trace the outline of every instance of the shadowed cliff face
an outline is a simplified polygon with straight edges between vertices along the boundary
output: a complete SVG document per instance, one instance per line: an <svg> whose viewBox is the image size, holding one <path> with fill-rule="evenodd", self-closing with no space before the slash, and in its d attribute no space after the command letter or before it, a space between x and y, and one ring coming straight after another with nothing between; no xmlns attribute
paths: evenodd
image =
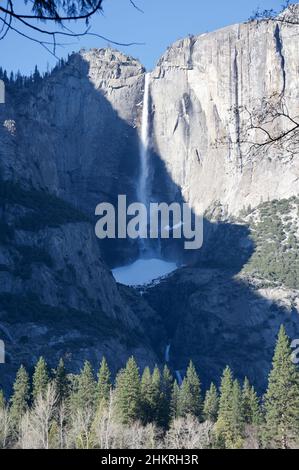
<svg viewBox="0 0 299 470"><path fill-rule="evenodd" d="M223 369L229 364L240 380L248 376L260 392L264 391L279 327L283 323L291 338L297 338L299 333L298 292L251 275L242 273L242 269L254 252L255 248L249 236L249 232L246 226L230 223L212 223L206 220L205 229L204 244L193 265L182 268L159 284L146 289L144 297L152 308L158 313L168 335L166 344L170 344L169 363L174 370L179 370L183 376L191 358L196 363L205 388L213 381L219 384ZM165 345L160 345L161 355Z"/></svg>
<svg viewBox="0 0 299 470"><path fill-rule="evenodd" d="M157 342L156 349L162 359L169 344L169 364L174 371L179 371L183 377L191 357L198 368L204 387L208 387L211 381L219 383L224 368L229 365L241 381L246 375L262 394L265 389L277 335L281 324L284 324L290 337L297 338L299 334L299 303L298 290L287 288L282 283L272 282L264 278L257 272L255 276L243 270L257 249L247 221L234 222L233 218L223 219L222 206L216 206L209 211L204 219L203 245L200 250L192 251L184 250L182 241L172 240L161 242L162 254L169 259L179 259L185 266L159 283L142 290L142 296L156 313L163 325L166 335ZM162 161L157 162L158 158L157 154L153 154L154 168L159 168L159 172L153 172L153 188L162 187L154 182L164 176L163 188L173 187L178 201L184 201L179 187L174 188L174 184ZM155 192L155 200L161 201L161 195ZM277 238L273 232L273 241Z"/></svg>
<svg viewBox="0 0 299 470"><path fill-rule="evenodd" d="M129 201L136 199L135 195L139 164L139 142L136 127L140 110L137 104L142 102L144 68L136 61L117 52L109 50L99 50L73 55L67 65L53 72L51 76L39 85L22 91L15 87L8 87L8 97L6 105L0 109L2 120L7 123L14 122L13 127L1 126L1 138L5 143L5 156L0 163L3 177L53 193L71 203L93 218L96 205L102 201L115 203L116 194L126 194ZM124 255L127 259L126 248L123 241L120 250L114 245L106 259L113 264L114 258L121 262ZM107 245L105 251L110 250Z"/></svg>
<svg viewBox="0 0 299 470"><path fill-rule="evenodd" d="M81 56L74 56L66 67L58 70L39 84L37 90L8 87L6 104L0 108L1 124L0 237L0 335L6 343L6 364L1 367L0 386L8 386L21 362L31 368L40 355L44 355L52 368L62 355L71 370L79 370L84 360L89 359L96 368L104 353L115 372L133 354L144 364L158 362L148 332L144 335L143 318L152 324L152 330L163 330L149 307L138 309L135 301L119 290L103 258L112 263L138 255L138 246L126 241L101 246L94 233L94 209L99 202L115 202L118 194L126 194L129 200L135 200L135 189L138 172L138 135L132 124L127 122L111 104L114 98L117 107L117 94L131 89L130 80L143 81L142 67L133 64L120 54L116 59L111 52L102 52L98 59L109 79L110 88L103 85L103 77L95 77L104 88L98 89L91 79L92 71L87 60ZM121 66L125 68L119 83L117 77ZM127 98L127 107L132 99L136 105L137 98Z"/></svg>
<svg viewBox="0 0 299 470"><path fill-rule="evenodd" d="M97 242L94 233L94 208L102 201L116 203L117 194L126 194L129 202L136 199L136 183L139 173L139 134L145 69L136 61L112 50L95 50L74 55L66 65L55 71L35 89L9 89L6 106L0 108L1 180L13 182L12 191L1 191L0 288L0 334L6 339L8 363L1 370L1 384L8 386L17 367L22 362L31 367L39 355L44 355L53 367L62 355L70 370L78 370L86 358L96 366L102 355L106 355L114 371L133 353L141 365L164 362L166 344L170 344L170 363L174 370L184 371L190 358L196 363L205 384L212 380L217 381L225 365L230 364L238 376L248 375L260 389L264 386L279 325L284 322L290 335L298 338L298 292L279 286L266 287L258 280L239 273L255 249L246 226L233 221L231 215L248 203L258 204L260 197L296 193L297 187L293 182L299 165L296 159L286 161L272 154L258 162L252 159L246 170L240 163L240 149L212 149L213 137L228 133L233 138L237 126L231 127L229 107L262 92L264 84L254 85L261 76L265 80L266 69L260 70L260 60L274 66L267 86L275 90L281 86L281 54L284 53L284 77L293 103L297 88L290 84L293 79L294 47L289 40L287 31L280 34L280 47L278 52L271 24L235 26L203 37L181 41L169 50L152 74L150 115L152 138L150 149L151 175L151 201L188 202L197 218L200 209L206 212L203 249L198 252L184 252L181 242L162 242L160 251L165 258L179 260L187 266L144 293L117 285L107 267L135 260L139 253L138 245L129 241ZM252 52L251 41L257 44Z"/></svg>

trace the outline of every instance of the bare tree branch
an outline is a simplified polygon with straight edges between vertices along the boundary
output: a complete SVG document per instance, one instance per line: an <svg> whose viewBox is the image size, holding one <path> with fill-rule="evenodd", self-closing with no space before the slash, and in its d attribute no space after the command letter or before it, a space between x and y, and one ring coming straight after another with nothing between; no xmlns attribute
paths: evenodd
<svg viewBox="0 0 299 470"><path fill-rule="evenodd" d="M59 40L60 36L76 38L78 39L84 36L90 36L98 38L117 46L123 46L142 45L145 43L131 42L122 42L113 40L90 30L87 26L90 18L97 13L102 11L102 6L103 0L65 0L61 3L60 0L32 0L32 9L33 14L24 14L15 10L14 5L14 0L7 0L6 6L0 6L0 20L2 23L0 40L4 39L10 30L34 42L38 43L56 58L56 47L70 44L62 44ZM65 23L76 22L80 22L84 21L86 26L82 32L76 33L67 27ZM53 21L58 24L61 30L53 30L36 25L31 21L40 21L46 24ZM42 40L43 35L51 37L51 42ZM130 1L133 7L141 11L134 1ZM35 37L32 33L37 33L41 38ZM11 23L16 21L16 27ZM28 0L23 0L26 5Z"/></svg>
<svg viewBox="0 0 299 470"><path fill-rule="evenodd" d="M132 0L130 0L131 5L140 12L143 13L145 12L141 9L141 8L137 6L135 2Z"/></svg>

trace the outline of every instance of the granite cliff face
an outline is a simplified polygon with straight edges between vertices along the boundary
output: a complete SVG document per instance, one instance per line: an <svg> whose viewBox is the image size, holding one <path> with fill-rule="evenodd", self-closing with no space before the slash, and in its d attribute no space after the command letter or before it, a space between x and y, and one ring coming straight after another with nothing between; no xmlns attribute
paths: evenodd
<svg viewBox="0 0 299 470"><path fill-rule="evenodd" d="M72 55L66 65L59 67L46 79L24 90L8 89L7 103L1 110L1 117L4 124L1 130L1 137L10 150L1 162L2 173L5 178L14 179L21 183L31 182L34 186L51 192L92 214L96 205L103 197L113 199L118 192L133 193L132 184L138 173L138 140L135 128L138 118L138 103L142 104L143 68L138 62L120 53L110 50L94 50Z"/></svg>
<svg viewBox="0 0 299 470"><path fill-rule="evenodd" d="M220 202L224 214L237 214L244 207L257 205L263 200L289 197L298 193L298 180L299 174L298 155L290 156L276 147L251 153L249 144L242 142L242 132L248 124L248 114L245 109L253 113L262 112L265 106L263 99L268 99L274 103L282 99L291 117L298 116L299 81L298 70L298 26L289 26L274 21L264 22L256 22L228 27L216 32L188 38L177 42L169 48L152 73L152 119L154 148L165 164L171 180L180 188L183 196L197 212L201 213ZM277 132L291 124L284 120L276 120L266 129ZM256 131L250 140L263 142L265 136Z"/></svg>
<svg viewBox="0 0 299 470"><path fill-rule="evenodd" d="M135 190L135 180L138 174L138 137L135 128L139 111L137 103L142 101L143 69L137 62L119 53L108 50L97 50L73 55L65 66L58 67L49 77L29 86L7 85L7 103L1 106L1 159L0 163L1 179L0 199L1 203L0 298L1 335L6 345L6 362L0 382L6 386L11 382L12 375L22 361L30 368L40 354L45 355L53 367L60 356L64 356L70 368L78 370L85 359L90 359L96 367L103 354L109 358L112 368L118 368L133 353L143 363L158 361L141 319L154 316L149 307L136 314L130 299L120 292L103 258L103 253L95 236L93 215L96 205L103 200L114 202L115 195L124 193L133 199Z"/></svg>
<svg viewBox="0 0 299 470"><path fill-rule="evenodd" d="M108 50L93 50L72 55L66 65L58 67L48 78L21 90L17 86L8 87L7 103L0 111L3 124L1 128L1 139L5 144L5 152L6 158L1 160L1 170L4 178L50 192L68 201L93 217L96 205L102 201L115 202L116 194L127 194L128 198L135 200L136 182L139 166L139 145L137 127L142 104L144 73L144 69L137 61L116 51ZM126 250L126 244L122 242L120 250L115 245L111 251L111 257L118 251L120 260ZM107 243L106 250L111 249Z"/></svg>
<svg viewBox="0 0 299 470"><path fill-rule="evenodd" d="M249 205L259 213L261 200L280 199L298 195L299 162L297 153L290 155L274 147L254 153L241 138L246 119L242 109L264 112L263 98L282 99L291 116L298 116L298 27L270 21L232 26L216 32L182 40L171 46L150 75L150 182L152 200L187 200L195 214L206 213L205 242L201 253L189 261L190 265L159 285L142 292L115 284L108 266L128 262L138 256L138 244L124 241L99 244L94 235L94 209L100 201L115 202L118 194L127 194L129 200L135 200L140 165L139 138L145 71L139 62L116 51L99 49L74 54L44 79L29 85L8 84L6 105L0 106L0 177L0 337L6 341L7 360L0 383L8 386L18 365L23 361L30 367L42 353L54 367L59 356L64 356L70 369L77 370L86 358L96 365L104 353L115 371L133 353L141 364L163 363L165 346L171 342L170 358L172 367L183 372L190 358L195 360L205 381L217 380L223 366L230 362L239 376L246 374L263 388L278 326L284 321L292 338L299 335L298 296L299 278L289 285L283 276L269 280L256 259L251 272L242 272L257 247L250 234L250 215L241 216L240 211ZM291 231L295 238L290 245L290 257L299 250L298 225ZM278 131L285 124L276 121L270 125L270 130ZM238 348L241 342L244 347L241 355Z"/></svg>
<svg viewBox="0 0 299 470"><path fill-rule="evenodd" d="M41 354L45 356L52 368L62 356L70 370L79 370L85 360L90 360L96 368L103 355L107 357L114 371L132 355L136 355L141 364L158 362L153 345L156 340L156 329L163 331L154 313L147 305L140 312L126 292L121 292L102 257L100 248L94 234L94 228L85 215L63 201L43 191L24 189L17 185L2 180L0 194L1 207L0 264L0 336L5 342L6 363L1 366L0 385L8 388L17 369L22 362L30 369ZM151 322L151 329L146 325Z"/></svg>

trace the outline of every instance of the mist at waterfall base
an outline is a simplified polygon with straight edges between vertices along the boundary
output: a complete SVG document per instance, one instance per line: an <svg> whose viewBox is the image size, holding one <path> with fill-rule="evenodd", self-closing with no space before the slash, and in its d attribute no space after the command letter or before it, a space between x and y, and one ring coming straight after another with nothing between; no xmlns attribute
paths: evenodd
<svg viewBox="0 0 299 470"><path fill-rule="evenodd" d="M135 286L139 286L148 284L156 280L166 276L177 269L177 263L164 260L159 257L159 241L157 240L156 248L146 239L140 239L140 258L129 265L118 267L112 270L113 275L116 281L121 284ZM149 150L150 140L150 73L145 74L143 103L139 152L140 158L140 172L137 184L137 195L138 201L148 207L150 200L151 191L149 179L150 167L150 154ZM147 230L147 219L144 219L142 229Z"/></svg>
<svg viewBox="0 0 299 470"><path fill-rule="evenodd" d="M156 280L157 280L166 276L177 269L176 263L170 262L161 259L155 258L147 259L139 259L133 263L129 265L117 268L115 268L112 272L116 281L121 284L132 286L139 286L149 284Z"/></svg>

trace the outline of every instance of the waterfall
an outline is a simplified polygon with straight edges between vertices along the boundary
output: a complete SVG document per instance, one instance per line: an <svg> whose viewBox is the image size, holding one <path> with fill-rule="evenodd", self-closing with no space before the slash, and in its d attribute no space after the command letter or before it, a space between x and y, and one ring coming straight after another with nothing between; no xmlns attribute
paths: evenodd
<svg viewBox="0 0 299 470"><path fill-rule="evenodd" d="M168 363L169 363L170 359L170 349L171 345L169 343L166 347L165 354L165 362Z"/></svg>
<svg viewBox="0 0 299 470"><path fill-rule="evenodd" d="M148 183L149 175L149 153L150 131L150 73L145 73L144 91L143 102L142 121L141 125L140 148L140 172L138 184L137 189L137 195L139 202L143 203L148 208L150 194L149 193ZM141 239L142 251L145 252L147 251L146 246L146 239ZM147 220L144 220L143 223L142 229L146 234L147 228Z"/></svg>
<svg viewBox="0 0 299 470"><path fill-rule="evenodd" d="M178 384L181 385L183 381L181 373L179 370L176 370L175 372Z"/></svg>

